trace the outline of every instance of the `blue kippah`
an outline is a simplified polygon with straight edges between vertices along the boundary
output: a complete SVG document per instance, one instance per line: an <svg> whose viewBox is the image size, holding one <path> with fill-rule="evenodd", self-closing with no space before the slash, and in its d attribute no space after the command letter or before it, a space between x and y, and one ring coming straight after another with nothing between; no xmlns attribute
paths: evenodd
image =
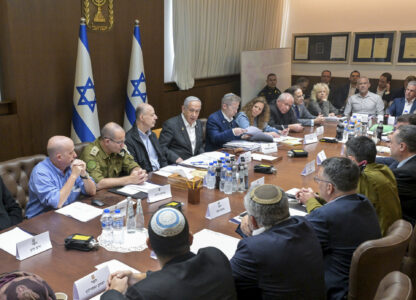
<svg viewBox="0 0 416 300"><path fill-rule="evenodd" d="M152 218L150 222L150 226L154 233L159 236L164 237L173 237L179 234L184 230L185 226L185 218L181 212L174 208L163 208L156 212Z"/></svg>

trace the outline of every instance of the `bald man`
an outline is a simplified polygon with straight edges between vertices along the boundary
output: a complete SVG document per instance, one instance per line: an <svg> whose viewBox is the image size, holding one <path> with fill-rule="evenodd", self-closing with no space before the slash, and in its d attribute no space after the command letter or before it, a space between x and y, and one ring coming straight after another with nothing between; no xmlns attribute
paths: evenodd
<svg viewBox="0 0 416 300"><path fill-rule="evenodd" d="M101 130L101 136L84 148L81 157L87 164L87 170L90 174L97 184L97 189L109 188L118 186L122 186L130 184L141 184L147 180L147 175L145 170L141 169L128 152L125 143L125 131L121 126L113 122L109 122Z"/></svg>
<svg viewBox="0 0 416 300"><path fill-rule="evenodd" d="M44 160L35 166L31 174L29 182L29 201L26 208L26 217L31 218L44 212L54 209L58 209L75 201L81 193L92 196L96 194L96 187L94 182L86 171L86 166L85 162L76 158L77 156L74 150L74 143L70 138L63 136L54 136L49 139L47 146L48 157Z"/></svg>
<svg viewBox="0 0 416 300"><path fill-rule="evenodd" d="M146 103L140 103L136 109L136 124L126 133L126 144L129 151L137 163L148 172L156 171L168 164L164 153L155 134L151 130L155 125L157 118L154 108L150 105Z"/></svg>

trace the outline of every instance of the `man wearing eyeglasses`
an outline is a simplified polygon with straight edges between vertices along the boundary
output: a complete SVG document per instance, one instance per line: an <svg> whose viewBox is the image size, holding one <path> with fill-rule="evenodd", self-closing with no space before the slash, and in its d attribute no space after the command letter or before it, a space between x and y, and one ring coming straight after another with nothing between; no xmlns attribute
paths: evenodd
<svg viewBox="0 0 416 300"><path fill-rule="evenodd" d="M89 145L85 147L81 155L81 159L86 162L87 171L97 184L97 189L109 188L117 186L122 186L130 184L141 184L147 180L147 173L135 162L133 158L128 152L125 145L125 133L122 127L113 122L109 122L101 130L101 136Z"/></svg>
<svg viewBox="0 0 416 300"><path fill-rule="evenodd" d="M356 193L360 173L358 165L347 157L333 157L323 161L318 173L314 178L319 187L319 195L321 202L326 204L312 211L306 218L311 223L320 242L324 254L325 284L327 292L327 299L344 299L348 291L349 272L352 256L356 248L364 241L381 238L381 231L375 210L369 200L364 196ZM310 209L309 204L315 202L318 197L311 188L303 188L297 195L298 200Z"/></svg>

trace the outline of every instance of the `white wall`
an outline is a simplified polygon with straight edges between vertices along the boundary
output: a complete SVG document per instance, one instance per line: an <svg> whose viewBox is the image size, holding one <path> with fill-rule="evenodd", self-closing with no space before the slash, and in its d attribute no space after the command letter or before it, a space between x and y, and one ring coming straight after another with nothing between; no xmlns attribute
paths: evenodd
<svg viewBox="0 0 416 300"><path fill-rule="evenodd" d="M292 47L292 33L315 33L338 32L363 32L386 31L416 30L416 0L350 0L346 1L338 0L290 0L288 28L286 39L286 47ZM361 74L373 78L379 78L380 74L384 72L388 72L392 73L394 79L403 79L409 75L416 75L416 66L386 65L354 64L316 64L292 63L292 75L299 75L318 76L322 70L327 69L331 70L334 77L348 77L350 72L355 69L359 70ZM393 63L397 58L398 48L393 49ZM399 45L399 35L397 32L395 46ZM352 50L352 44L350 44L350 50Z"/></svg>

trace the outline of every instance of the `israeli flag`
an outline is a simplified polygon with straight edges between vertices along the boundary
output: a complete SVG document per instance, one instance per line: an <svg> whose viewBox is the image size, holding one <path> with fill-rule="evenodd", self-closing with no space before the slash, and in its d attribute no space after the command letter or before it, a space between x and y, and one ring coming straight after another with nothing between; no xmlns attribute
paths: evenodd
<svg viewBox="0 0 416 300"><path fill-rule="evenodd" d="M89 50L86 28L85 19L81 17L78 45L74 90L73 99L73 109L71 129L71 137L75 144L83 142L92 142L100 135L96 97Z"/></svg>
<svg viewBox="0 0 416 300"><path fill-rule="evenodd" d="M147 102L147 98L145 78L143 62L143 58L141 46L141 41L139 25L139 21L135 20L134 32L133 34L131 56L130 61L129 74L127 84L127 91L125 112L124 121L124 128L127 132L134 125L135 121L135 110L138 104Z"/></svg>

